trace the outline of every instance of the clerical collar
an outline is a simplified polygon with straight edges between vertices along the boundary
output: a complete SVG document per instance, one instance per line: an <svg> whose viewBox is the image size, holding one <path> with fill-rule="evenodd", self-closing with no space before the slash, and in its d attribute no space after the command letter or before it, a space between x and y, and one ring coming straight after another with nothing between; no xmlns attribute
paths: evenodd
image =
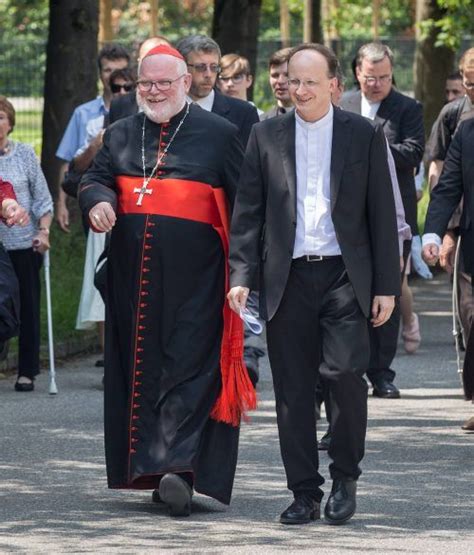
<svg viewBox="0 0 474 555"><path fill-rule="evenodd" d="M210 112L212 111L215 95L215 91L211 90L210 94L206 97L198 99L199 100L194 100L189 96L187 96L187 102L193 104L191 103L197 104L202 108Z"/></svg>
<svg viewBox="0 0 474 555"><path fill-rule="evenodd" d="M149 121L152 126L154 125L161 126L161 125L166 126L177 124L183 117L186 111L188 103L187 105L186 101L185 103L180 111L171 117L170 120L161 123L148 119L147 126Z"/></svg>
<svg viewBox="0 0 474 555"><path fill-rule="evenodd" d="M298 124L302 127L306 129L319 129L328 125L332 123L334 110L332 104L330 104L329 110L323 117L318 120L314 122L308 122L303 119L295 109L295 118Z"/></svg>

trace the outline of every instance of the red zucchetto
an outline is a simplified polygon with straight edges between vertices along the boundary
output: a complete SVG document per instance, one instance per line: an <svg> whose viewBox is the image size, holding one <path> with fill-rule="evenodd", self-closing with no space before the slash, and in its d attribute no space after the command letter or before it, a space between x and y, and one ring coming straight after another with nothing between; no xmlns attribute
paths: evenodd
<svg viewBox="0 0 474 555"><path fill-rule="evenodd" d="M146 53L143 59L149 56L153 55L164 54L176 57L184 61L184 57L179 53L179 51L168 45L162 44L157 46L156 46Z"/></svg>

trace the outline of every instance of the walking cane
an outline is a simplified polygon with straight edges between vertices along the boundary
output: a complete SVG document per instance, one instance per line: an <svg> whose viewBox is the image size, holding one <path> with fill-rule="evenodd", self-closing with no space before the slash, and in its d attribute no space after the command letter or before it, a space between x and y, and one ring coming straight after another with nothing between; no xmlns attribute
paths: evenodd
<svg viewBox="0 0 474 555"><path fill-rule="evenodd" d="M51 297L50 274L50 261L49 250L47 250L44 255L44 267L46 291L47 313L48 335L49 359L50 366L49 375L50 379L49 384L49 394L54 395L58 393L58 391L55 379L56 377L54 356L53 335L52 314Z"/></svg>

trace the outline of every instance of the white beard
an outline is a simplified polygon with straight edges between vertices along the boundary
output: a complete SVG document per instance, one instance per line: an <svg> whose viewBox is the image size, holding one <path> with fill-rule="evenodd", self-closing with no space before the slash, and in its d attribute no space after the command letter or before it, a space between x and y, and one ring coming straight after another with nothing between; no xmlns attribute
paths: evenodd
<svg viewBox="0 0 474 555"><path fill-rule="evenodd" d="M173 116L180 112L184 105L185 98L177 98L175 102L151 103L140 96L137 90L137 104L146 116L147 118L156 123L161 123L169 121Z"/></svg>

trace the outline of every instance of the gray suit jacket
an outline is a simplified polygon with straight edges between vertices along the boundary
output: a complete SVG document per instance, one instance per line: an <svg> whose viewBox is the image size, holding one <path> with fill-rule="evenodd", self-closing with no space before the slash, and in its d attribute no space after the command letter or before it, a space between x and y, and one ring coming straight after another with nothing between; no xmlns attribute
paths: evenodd
<svg viewBox="0 0 474 555"><path fill-rule="evenodd" d="M334 115L331 166L331 207L334 226L344 262L359 303L365 315L369 314L372 295L396 295L400 294L399 259L395 211L388 166L385 140L381 127L374 128L365 118L335 108ZM241 174L232 218L230 252L230 286L238 285L260 290L260 314L265 319L270 320L277 310L283 295L291 267L296 230L295 114L291 113L267 120L253 127Z"/></svg>

